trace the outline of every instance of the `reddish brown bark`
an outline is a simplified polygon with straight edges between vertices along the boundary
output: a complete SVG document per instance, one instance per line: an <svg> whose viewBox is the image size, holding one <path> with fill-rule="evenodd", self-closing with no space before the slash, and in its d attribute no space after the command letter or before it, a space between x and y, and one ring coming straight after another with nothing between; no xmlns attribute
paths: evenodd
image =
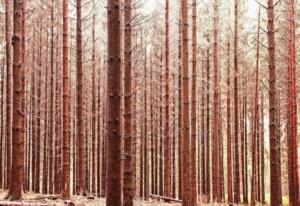
<svg viewBox="0 0 300 206"><path fill-rule="evenodd" d="M108 58L107 93L107 136L107 167L106 165L107 173L107 178L106 182L107 186L106 191L106 206L121 206L121 153L120 155L121 147L121 137L120 124L121 114L120 110L121 106L120 103L121 71L121 51L120 47L121 39L120 14L120 0L108 0L108 11L107 15L108 21Z"/></svg>
<svg viewBox="0 0 300 206"><path fill-rule="evenodd" d="M234 159L234 202L236 203L240 203L240 167L239 160L240 162L239 155L239 107L238 78L239 71L238 64L238 15L239 9L238 4L238 0L235 0L234 5L234 12L235 16L234 21L234 152L235 150Z"/></svg>
<svg viewBox="0 0 300 206"><path fill-rule="evenodd" d="M203 52L203 59L201 75L202 80L201 87L201 155L200 153L201 159L201 166L199 165L201 168L198 172L202 173L201 174L201 187L200 191L198 191L199 194L201 190L201 195L204 195L206 192L206 175L207 177L206 170L206 159L205 142L206 144L205 135L205 129L206 131L205 124L205 52Z"/></svg>
<svg viewBox="0 0 300 206"><path fill-rule="evenodd" d="M182 113L182 168L186 168L185 172L182 171L182 201L183 199L182 205L187 206L191 205L191 195L190 180L191 182L190 175L190 170L187 168L190 168L190 154L189 150L190 146L189 133L190 133L189 114L189 70L188 60L189 58L188 51L188 5L187 0L181 0L181 18L182 22L181 26L182 44L182 73L183 77L182 86L182 106L183 104Z"/></svg>
<svg viewBox="0 0 300 206"><path fill-rule="evenodd" d="M49 128L48 149L48 157L49 161L48 170L48 180L49 194L53 194L54 179L54 175L53 171L54 163L54 134L54 0L52 0L51 3L51 16L50 43L50 94L50 103L49 108L50 106L49 113Z"/></svg>
<svg viewBox="0 0 300 206"><path fill-rule="evenodd" d="M63 151L62 182L62 194L63 198L68 199L70 198L70 93L69 84L70 86L69 79L69 46L68 31L69 27L68 16L68 0L64 0L63 3Z"/></svg>
<svg viewBox="0 0 300 206"><path fill-rule="evenodd" d="M299 188L298 167L297 142L297 97L296 74L296 33L295 35L296 28L295 15L296 0L289 0L287 3L287 9L288 15L287 19L288 23L288 81L287 102L288 100L287 109L287 127L288 149L288 168L289 190L289 201L290 205L295 206L299 204Z"/></svg>
<svg viewBox="0 0 300 206"><path fill-rule="evenodd" d="M76 175L78 179L77 192L78 194L85 195L87 194L86 169L86 148L85 143L86 145L84 130L84 102L83 83L84 77L83 79L82 56L82 22L81 11L82 7L81 4L81 0L76 0L76 18L77 16L76 23L76 56L77 78L77 148L78 146L77 154L78 158L77 167L77 171Z"/></svg>
<svg viewBox="0 0 300 206"><path fill-rule="evenodd" d="M37 164L36 165L36 178L34 184L35 192L39 193L40 191L40 175L41 155L41 134L42 130L41 125L41 97L42 93L41 89L42 79L42 62L43 54L42 56L43 33L42 20L40 21L39 30L39 59L38 63L37 80L37 86L38 84L37 93L37 136L38 134L36 150L37 154L36 159Z"/></svg>
<svg viewBox="0 0 300 206"><path fill-rule="evenodd" d="M159 115L160 113L159 120L160 135L159 150L159 193L162 197L163 195L163 114L162 116L163 110L163 104L162 106L163 98L163 64L162 66L163 59L163 55L161 52L160 57L160 84L159 106Z"/></svg>
<svg viewBox="0 0 300 206"><path fill-rule="evenodd" d="M96 7L95 0L93 0L92 4L93 6L92 28L92 167L91 172L92 174L91 191L94 195L96 192L96 143L96 130L97 132L96 123L96 119L97 115L96 108L96 62L96 35L95 31L96 23Z"/></svg>
<svg viewBox="0 0 300 206"><path fill-rule="evenodd" d="M179 21L178 32L178 178L178 187L179 199L182 199L182 134L182 90L181 92L182 84L182 72L181 61L182 53L181 48L182 50L181 25L181 12L179 12L179 18L178 16Z"/></svg>
<svg viewBox="0 0 300 206"><path fill-rule="evenodd" d="M197 4L196 0L193 0L192 5L192 92L191 96L192 100L191 109L191 186L192 204L197 204L197 159L196 155L197 151L196 135L197 113L196 104L197 106L196 94L196 90L197 84L196 86L197 78Z"/></svg>
<svg viewBox="0 0 300 206"><path fill-rule="evenodd" d="M45 97L44 104L45 102L44 119L44 123L45 121L44 128L44 135L43 144L44 148L43 155L43 170L42 193L45 194L48 192L48 180L47 176L48 172L48 156L49 154L47 146L48 144L48 136L50 133L50 131L48 129L48 122L49 124L48 115L48 79L49 81L48 74L48 55L46 55L45 76L45 89L44 94L45 92ZM49 39L48 34L47 32L46 45L46 52L48 52L49 46Z"/></svg>
<svg viewBox="0 0 300 206"><path fill-rule="evenodd" d="M268 0L268 8L267 12L268 22L268 54L269 68L268 66L269 74L269 128L270 132L269 136L270 146L270 180L271 186L270 190L271 200L271 206L278 206L282 204L281 184L280 171L280 137L278 127L278 117L277 119L278 111L278 104L276 88L276 72L275 49L275 40L274 17L274 7L273 0Z"/></svg>
<svg viewBox="0 0 300 206"><path fill-rule="evenodd" d="M124 82L124 201L123 206L133 206L133 199L134 197L132 179L133 181L132 174L132 98L132 86L131 82L132 74L132 30L131 26L132 16L132 0L125 0L124 4L125 8L124 19L125 23L124 24L125 28L124 39Z"/></svg>
<svg viewBox="0 0 300 206"><path fill-rule="evenodd" d="M9 0L5 0L5 14L6 46L6 100L6 185L5 189L10 187L11 173L11 152L12 130L12 98L13 94L12 79L13 68L12 67L12 45L11 47L12 41L11 43L12 35L12 8L13 2Z"/></svg>
<svg viewBox="0 0 300 206"><path fill-rule="evenodd" d="M9 192L10 198L13 200L18 200L22 198L22 194L24 174L23 170L24 166L24 112L23 101L25 92L24 77L24 70L22 58L22 26L23 28L22 19L22 14L23 0L15 0L13 6L13 38L12 42L13 46L13 86L14 84L13 93L13 100L12 133L12 162L15 164L12 164L11 182Z"/></svg>
<svg viewBox="0 0 300 206"><path fill-rule="evenodd" d="M233 195L232 191L233 187L232 176L233 175L232 170L232 143L231 118L231 74L230 69L231 71L230 50L231 48L230 41L228 38L227 47L227 95L227 143L227 188L228 202L231 203L233 202Z"/></svg>
<svg viewBox="0 0 300 206"><path fill-rule="evenodd" d="M147 99L148 95L147 88L147 72L148 72L147 68L148 68L147 62L148 58L147 51L145 48L144 53L145 57L144 58L144 83L145 81L144 88L144 132L143 136L144 140L143 151L144 163L143 161L144 166L143 183L144 188L143 191L143 196L145 200L149 200L149 194L150 196L149 189L149 154L148 150L149 146L148 147L149 142L148 133L148 117L147 119L148 112Z"/></svg>
<svg viewBox="0 0 300 206"><path fill-rule="evenodd" d="M264 205L265 203L265 176L264 178L265 172L265 160L264 155L265 151L265 147L264 136L265 138L264 131L264 98L263 91L261 91L261 104L260 108L261 112L261 129L260 140L260 144L261 150L260 148L261 156L260 154L261 160L261 195L261 201Z"/></svg>
<svg viewBox="0 0 300 206"><path fill-rule="evenodd" d="M165 38L165 87L165 115L164 146L164 196L169 197L171 196L171 170L170 145L170 141L169 120L170 122L169 113L169 68L170 64L169 59L170 56L169 51L169 0L166 0L165 3L166 4L165 11L166 11L165 18L165 27L166 31Z"/></svg>
<svg viewBox="0 0 300 206"><path fill-rule="evenodd" d="M3 158L4 154L4 147L3 143L4 135L4 99L4 78L5 80L4 73L4 66L1 66L0 69L0 87L1 95L0 110L2 115L1 116L0 125L1 123L0 130L0 166L0 188L3 188L3 180L4 174L3 170L4 164Z"/></svg>
<svg viewBox="0 0 300 206"><path fill-rule="evenodd" d="M207 83L206 88L206 189L205 193L207 202L210 202L211 186L210 166L211 165L210 162L210 138L210 51L208 47L207 51L206 58L206 82ZM208 41L209 43L209 39L208 37Z"/></svg>

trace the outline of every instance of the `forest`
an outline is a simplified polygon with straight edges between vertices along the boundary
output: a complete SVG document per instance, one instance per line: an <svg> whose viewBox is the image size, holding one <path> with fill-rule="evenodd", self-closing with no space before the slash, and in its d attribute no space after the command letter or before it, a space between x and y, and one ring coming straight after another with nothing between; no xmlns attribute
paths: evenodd
<svg viewBox="0 0 300 206"><path fill-rule="evenodd" d="M300 206L298 145L300 121L298 115L300 68L298 61L300 57L300 1L292 0L0 0L0 205L23 206L160 206L241 205Z"/></svg>

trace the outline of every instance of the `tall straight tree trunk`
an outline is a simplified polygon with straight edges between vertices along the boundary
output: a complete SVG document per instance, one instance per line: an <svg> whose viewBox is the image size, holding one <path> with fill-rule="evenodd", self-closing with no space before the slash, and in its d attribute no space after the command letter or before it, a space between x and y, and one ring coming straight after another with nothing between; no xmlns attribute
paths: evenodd
<svg viewBox="0 0 300 206"><path fill-rule="evenodd" d="M10 0L6 0L5 3L5 14L6 46L6 185L5 189L10 187L11 175L11 158L11 154L12 128L12 97L13 93L12 78L13 69L12 66L12 41L11 43L12 35L12 8L13 2Z"/></svg>
<svg viewBox="0 0 300 206"><path fill-rule="evenodd" d="M261 160L261 195L261 201L264 205L265 203L265 176L264 178L265 172L265 160L264 158L265 148L264 144L265 145L264 139L265 135L264 128L264 97L263 92L261 87L261 108L260 106L261 112L261 131L260 138L261 156L260 154Z"/></svg>
<svg viewBox="0 0 300 206"><path fill-rule="evenodd" d="M206 155L205 146L206 142L205 137L205 129L206 131L205 124L205 52L203 52L203 56L202 73L201 93L201 155L200 153L201 159L201 172L199 171L201 175L201 196L202 198L206 191L206 175L207 177L206 170Z"/></svg>
<svg viewBox="0 0 300 206"><path fill-rule="evenodd" d="M48 171L48 165L49 167L48 160L48 155L49 157L47 142L48 144L48 135L51 134L48 129L48 122L49 124L48 117L48 78L48 55L46 55L45 78L45 89L44 94L45 92L45 98L44 103L45 101L44 120L44 136L43 143L44 147L43 156L43 174L42 193L45 194L48 192L48 175L47 177ZM49 45L49 35L47 31L46 46L46 53L48 53Z"/></svg>
<svg viewBox="0 0 300 206"><path fill-rule="evenodd" d="M287 97L288 101L287 108L287 127L288 149L288 169L289 191L289 202L291 206L295 206L300 204L299 199L299 188L298 167L298 163L297 146L298 148L297 139L297 95L296 72L296 33L295 10L296 4L296 0L290 0L287 2L288 22L288 88Z"/></svg>
<svg viewBox="0 0 300 206"><path fill-rule="evenodd" d="M179 16L178 18L179 22L178 31L178 124L177 122L178 126L178 187L179 199L182 199L182 152L182 89L182 67L181 63L182 51L182 40L181 35L182 37L181 30L181 12L179 12Z"/></svg>
<svg viewBox="0 0 300 206"><path fill-rule="evenodd" d="M239 71L238 64L238 11L239 13L238 4L238 0L235 0L234 5L234 12L235 16L234 23L234 152L235 150L234 159L234 202L236 203L240 203L240 167L239 163L240 159L239 154L239 112L238 81L238 75Z"/></svg>
<svg viewBox="0 0 300 206"><path fill-rule="evenodd" d="M143 192L144 192L143 196L146 201L149 200L149 158L148 145L149 141L148 136L148 121L147 114L148 116L147 95L147 65L148 67L147 62L148 54L147 56L147 51L145 48L144 53L145 56L144 61L144 83L145 81L144 88L144 136L144 142L143 149L144 163L143 161L144 167L144 171L143 178L144 188Z"/></svg>
<svg viewBox="0 0 300 206"><path fill-rule="evenodd" d="M170 142L170 137L169 126L170 122L169 117L169 63L169 56L170 58L169 49L169 0L166 0L165 3L166 4L165 11L166 11L165 16L165 27L166 31L165 38L165 87L165 115L164 146L164 177L164 196L169 197L171 196L171 173Z"/></svg>
<svg viewBox="0 0 300 206"><path fill-rule="evenodd" d="M22 194L24 174L23 170L24 164L24 132L23 134L24 126L24 113L23 100L25 92L24 81L24 70L22 58L22 18L22 14L23 0L15 0L13 7L13 42L12 40L13 48L13 101L12 132L12 145L12 162L15 164L12 164L11 181L9 192L10 198L13 200L18 200L22 198Z"/></svg>
<svg viewBox="0 0 300 206"><path fill-rule="evenodd" d="M101 165L102 163L101 176L101 197L105 197L106 195L106 178L107 171L106 167L107 163L107 139L105 135L105 131L107 128L106 120L107 110L107 102L104 102L103 108L102 111L102 143L101 141L102 147L102 158ZM107 94L107 87L108 86L104 86L103 91L103 96L104 98ZM107 84L107 76L106 74L104 78L105 80L105 85Z"/></svg>
<svg viewBox="0 0 300 206"><path fill-rule="evenodd" d="M162 106L163 98L163 54L161 51L160 56L160 86L159 105L159 124L160 132L159 152L159 193L162 197L163 195L163 114L162 116L163 110L163 104Z"/></svg>
<svg viewBox="0 0 300 206"><path fill-rule="evenodd" d="M69 84L70 86L69 77L69 45L68 32L69 28L68 15L68 0L64 0L63 3L63 158L62 186L62 194L63 198L68 199L70 198L70 91Z"/></svg>
<svg viewBox="0 0 300 206"><path fill-rule="evenodd" d="M247 100L245 86L246 82L246 78L244 76L242 86L243 90L242 101L240 101L240 109L241 107L240 121L241 127L240 125L241 141L241 179L242 187L243 199L243 203L246 204L248 203L248 172L247 153L248 148L247 147L247 140L248 136L247 131Z"/></svg>
<svg viewBox="0 0 300 206"><path fill-rule="evenodd" d="M4 131L4 99L4 79L5 81L4 72L4 66L0 66L0 87L1 95L0 110L1 114L0 125L1 123L0 132L0 169L0 188L4 188L3 185L3 180L4 174L3 170L4 166L4 160L3 162L4 152L4 150L5 152L3 143Z"/></svg>
<svg viewBox="0 0 300 206"><path fill-rule="evenodd" d="M92 187L91 191L94 195L96 192L96 133L97 129L96 124L96 119L97 115L96 108L96 62L96 35L95 31L96 23L96 7L95 0L93 0L92 4L93 6L92 29L92 78L92 170L91 168L92 174Z"/></svg>
<svg viewBox="0 0 300 206"><path fill-rule="evenodd" d="M173 129L172 146L172 181L172 197L175 198L176 198L176 187L177 183L176 178L176 88L176 78L175 71L172 76L173 76L173 106L172 110L173 118ZM174 65L174 69L176 66L177 65Z"/></svg>
<svg viewBox="0 0 300 206"><path fill-rule="evenodd" d="M137 70L134 66L132 73L133 74L132 91L133 96L132 97L132 121L132 135L133 139L132 146L132 170L132 191L134 196L136 196L137 192L137 172L136 168L137 164ZM135 65L136 66L136 62Z"/></svg>
<svg viewBox="0 0 300 206"><path fill-rule="evenodd" d="M49 194L53 194L54 177L53 170L54 162L53 164L54 154L54 126L54 0L52 0L51 3L51 29L50 34L51 32L50 58L50 107L49 116L50 114L49 122L50 120L49 127L49 136L50 136L48 140L49 153L48 157L49 159L48 174L49 172L48 177L49 178L48 182Z"/></svg>
<svg viewBox="0 0 300 206"><path fill-rule="evenodd" d="M268 22L268 42L269 72L269 128L270 132L269 136L270 146L270 180L271 186L270 190L271 200L271 206L278 206L282 204L281 184L280 169L281 171L280 158L280 135L278 135L279 130L278 129L278 123L277 119L278 111L278 102L276 88L276 73L275 50L275 40L274 17L274 7L273 0L268 0L268 8L267 12Z"/></svg>
<svg viewBox="0 0 300 206"><path fill-rule="evenodd" d="M197 78L197 25L197 4L196 0L193 0L192 3L192 91L191 120L191 186L192 204L196 205L197 203L197 159L196 155L197 151L196 135L197 113L196 105L197 105L196 95L196 91L197 85L196 86Z"/></svg>
<svg viewBox="0 0 300 206"><path fill-rule="evenodd" d="M213 200L217 202L220 202L221 198L220 194L220 190L219 165L219 128L220 124L219 119L219 71L218 42L219 34L218 36L219 18L219 13L218 9L219 4L218 0L214 0L214 35L214 52L213 56L214 68L214 75L213 79L214 83L213 87L214 91L213 100Z"/></svg>
<svg viewBox="0 0 300 206"><path fill-rule="evenodd" d="M35 192L39 193L40 191L40 178L41 152L41 130L42 132L41 123L41 97L42 93L41 89L42 79L42 61L43 55L42 51L43 37L42 33L43 35L42 19L39 26L39 31L40 35L39 40L39 56L38 69L38 73L37 86L38 84L37 93L37 135L38 133L36 152L37 152L36 163L36 178L34 184Z"/></svg>
<svg viewBox="0 0 300 206"><path fill-rule="evenodd" d="M258 125L257 127L258 121L258 88L259 74L259 70L260 64L259 66L260 50L260 9L259 7L258 24L257 39L256 60L255 82L254 99L254 115L253 120L254 126L253 124L252 144L252 174L251 195L251 205L255 205L258 198L257 191L257 185L258 187L257 178L257 147L256 149L257 143L256 144L257 140L258 130L257 132Z"/></svg>
<svg viewBox="0 0 300 206"><path fill-rule="evenodd" d="M132 98L132 85L131 81L132 75L132 29L131 25L132 17L132 0L125 0L125 8L124 19L125 23L124 44L125 48L124 49L124 92L124 201L123 206L133 206L133 201L134 195L133 191L132 160Z"/></svg>
<svg viewBox="0 0 300 206"><path fill-rule="evenodd" d="M210 166L210 146L211 148L210 141L210 51L208 47L207 52L206 61L206 79L207 83L206 88L206 190L205 195L206 193L207 202L210 202L211 185ZM208 41L209 43L209 39L208 37Z"/></svg>
<svg viewBox="0 0 300 206"><path fill-rule="evenodd" d="M77 56L76 60L77 74L77 136L77 143L78 149L77 153L78 157L78 162L77 166L78 170L77 177L79 180L78 184L78 189L77 193L83 195L87 195L86 168L86 156L84 126L84 103L83 84L84 76L83 78L82 57L82 29L81 4L81 0L76 0L76 18L77 16L76 23L76 52Z"/></svg>
<svg viewBox="0 0 300 206"><path fill-rule="evenodd" d="M106 206L121 206L121 153L120 155L121 147L121 130L120 126L121 112L120 110L121 106L120 101L121 89L121 50L120 46L121 42L120 11L121 7L120 0L107 0L108 11L107 15L108 21L108 60L107 93L107 116L107 167L106 165L107 173L107 178L106 182L107 186L106 191Z"/></svg>
<svg viewBox="0 0 300 206"><path fill-rule="evenodd" d="M101 88L102 78L101 73L102 65L100 60L99 62L100 67L98 70L98 86L97 91L98 95L97 104L97 120L98 118L97 127L97 175L96 173L97 179L97 196L100 197L101 197L101 162L102 153L100 152L104 149L100 147L102 146L101 145L103 136L102 135L101 130L104 125L102 123L101 110L102 112L103 106L101 105L102 95Z"/></svg>
<svg viewBox="0 0 300 206"><path fill-rule="evenodd" d="M230 41L228 38L227 47L227 73L227 188L228 202L231 203L233 202L233 193L232 189L233 189L232 179L233 175L232 170L232 143L231 118L231 74L230 69L231 71L230 50L231 48Z"/></svg>
<svg viewBox="0 0 300 206"><path fill-rule="evenodd" d="M190 174L190 151L189 153L190 147L190 139L189 135L190 131L189 122L189 70L188 59L189 59L188 48L188 4L187 0L181 0L181 17L182 23L181 27L182 43L182 73L183 77L182 86L182 106L183 104L182 113L182 168L186 168L186 172L182 172L182 201L183 199L182 205L187 206L191 205L191 194L190 181L191 183Z"/></svg>
<svg viewBox="0 0 300 206"><path fill-rule="evenodd" d="M32 166L31 174L28 178L32 180L30 182L34 183L35 182L36 174L35 176L36 166L36 139L37 134L36 129L37 129L36 124L36 81L35 60L35 48L33 45L32 52L32 62L31 81L31 86L32 84L31 92L31 102L32 112L31 110L32 116L32 120L31 122L32 126L31 145L31 153L32 151L31 158L31 168ZM30 188L30 184L28 188L34 190L34 186L32 183L32 188ZM33 36L35 39L35 34L33 31Z"/></svg>

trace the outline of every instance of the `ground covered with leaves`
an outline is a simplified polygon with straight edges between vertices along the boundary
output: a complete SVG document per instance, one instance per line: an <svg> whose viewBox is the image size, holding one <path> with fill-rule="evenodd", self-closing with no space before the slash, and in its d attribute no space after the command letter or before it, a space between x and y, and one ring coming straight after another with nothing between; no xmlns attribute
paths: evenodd
<svg viewBox="0 0 300 206"><path fill-rule="evenodd" d="M6 199L7 195L7 191L0 191L0 206L35 206L68 206L66 205L73 206L105 206L105 199L94 197L72 196L72 198L68 201L63 200L60 196L54 195L45 195L27 192L23 194L23 200L18 202L11 202L7 200ZM182 204L174 203L165 203L152 200L148 202L137 200L135 202L135 206L179 206Z"/></svg>

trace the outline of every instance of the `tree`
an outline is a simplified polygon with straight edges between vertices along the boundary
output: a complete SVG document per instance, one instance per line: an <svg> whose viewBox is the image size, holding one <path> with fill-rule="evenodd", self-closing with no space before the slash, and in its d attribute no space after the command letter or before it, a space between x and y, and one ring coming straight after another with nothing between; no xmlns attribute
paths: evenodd
<svg viewBox="0 0 300 206"><path fill-rule="evenodd" d="M167 198L171 196L171 168L170 137L169 120L170 122L169 113L169 68L170 64L169 59L170 56L169 51L169 0L166 0L165 3L166 7L165 8L165 27L166 31L165 36L165 85L165 128L164 133L165 131L164 138L164 158L165 162L164 169L164 194Z"/></svg>
<svg viewBox="0 0 300 206"><path fill-rule="evenodd" d="M231 117L231 74L230 69L231 71L230 51L231 47L229 38L227 41L227 75L226 73L227 77L227 186L228 202L231 203L233 202L233 196L232 191L233 187L232 180L232 144ZM228 29L229 31L231 30L229 29Z"/></svg>
<svg viewBox="0 0 300 206"><path fill-rule="evenodd" d="M77 193L83 195L87 195L86 170L86 161L85 163L86 156L84 128L84 108L83 79L82 56L82 29L81 0L77 0L76 3L76 56L77 78L77 125L77 142L78 149L77 152L78 157L77 171L78 171L76 175L78 179L78 188Z"/></svg>
<svg viewBox="0 0 300 206"><path fill-rule="evenodd" d="M240 203L240 181L239 150L239 112L238 81L238 75L239 71L238 64L238 10L238 0L234 0L234 13L235 17L234 22L234 149L235 153L234 158L234 200L235 203Z"/></svg>
<svg viewBox="0 0 300 206"><path fill-rule="evenodd" d="M296 29L295 14L295 0L290 0L287 2L288 22L288 75L287 108L287 127L288 149L288 167L289 189L289 201L290 205L294 206L299 204L299 185L298 170L297 137L297 97L296 74L296 37L295 33Z"/></svg>
<svg viewBox="0 0 300 206"><path fill-rule="evenodd" d="M11 151L12 131L12 91L12 57L12 48L11 44L12 44L11 40L12 36L12 1L8 0L6 0L5 3L5 14L6 46L6 100L6 175L7 173L6 187L8 188L10 187L11 173Z"/></svg>
<svg viewBox="0 0 300 206"><path fill-rule="evenodd" d="M96 62L96 35L95 31L96 23L96 7L95 0L93 0L92 4L93 6L92 26L92 75L92 167L92 193L95 194L96 192L96 129L97 131L96 124L96 119L97 115L96 108Z"/></svg>
<svg viewBox="0 0 300 206"><path fill-rule="evenodd" d="M190 133L189 118L189 70L188 61L189 57L188 50L188 13L187 0L181 0L181 26L182 48L182 57L181 61L182 67L182 107L183 105L182 112L182 128L181 126L182 131L181 136L182 134L182 168L190 168L190 154L189 150L190 146L189 133ZM182 194L183 206L187 206L191 205L191 197L190 180L191 182L190 175L190 170L188 169L184 173L182 170Z"/></svg>
<svg viewBox="0 0 300 206"><path fill-rule="evenodd" d="M280 170L280 135L278 135L278 123L277 119L278 111L278 107L276 87L276 72L275 49L275 40L274 17L274 7L273 0L268 0L267 4L268 30L268 55L269 59L268 60L269 64L268 68L269 72L269 126L270 133L269 135L270 147L270 180L271 186L270 190L271 196L271 206L278 206L282 204L281 184L280 183L281 179Z"/></svg>
<svg viewBox="0 0 300 206"><path fill-rule="evenodd" d="M120 97L121 93L120 89L121 85L121 51L120 47L121 43L120 11L120 0L108 0L107 3L107 11L108 25L107 23L108 35L108 55L107 53L108 61L107 86L107 129L107 165L106 167L107 171L106 182L107 186L106 191L106 197L107 195L106 204L108 206L121 206L121 153L120 155L121 147L121 139L120 121L121 117L120 106Z"/></svg>
<svg viewBox="0 0 300 206"><path fill-rule="evenodd" d="M24 69L22 59L22 18L22 14L23 0L15 0L13 6L13 38L12 42L13 46L13 100L12 137L12 162L13 162L12 166L11 181L9 193L11 200L18 200L22 198L23 181L24 177L23 169L24 165L24 132L23 134L24 126L24 113L23 100L25 92L24 81L23 82L24 74Z"/></svg>
<svg viewBox="0 0 300 206"><path fill-rule="evenodd" d="M193 0L192 5L192 89L191 120L191 186L192 204L196 205L197 203L197 159L196 154L197 156L196 137L197 139L196 133L197 113L196 109L197 103L196 97L197 79L197 1Z"/></svg>
<svg viewBox="0 0 300 206"><path fill-rule="evenodd" d="M63 163L62 194L63 198L70 199L70 98L69 93L70 95L69 82L69 54L68 25L68 0L64 0L63 3L63 159Z"/></svg>
<svg viewBox="0 0 300 206"><path fill-rule="evenodd" d="M124 159L124 202L123 206L133 206L133 199L134 195L133 184L132 159L132 100L132 85L131 81L132 75L132 28L131 24L132 18L132 0L125 0L124 4L125 8L124 19L125 23L124 44L125 48L124 49L124 92Z"/></svg>

